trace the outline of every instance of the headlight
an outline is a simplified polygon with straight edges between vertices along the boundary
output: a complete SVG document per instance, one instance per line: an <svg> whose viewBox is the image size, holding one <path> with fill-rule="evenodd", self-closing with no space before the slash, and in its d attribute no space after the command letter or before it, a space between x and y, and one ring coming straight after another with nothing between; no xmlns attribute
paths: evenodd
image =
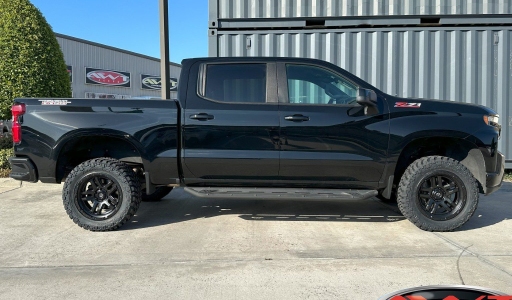
<svg viewBox="0 0 512 300"><path fill-rule="evenodd" d="M494 126L499 126L499 115L488 115L490 116L484 115L483 117L484 121L487 125Z"/></svg>

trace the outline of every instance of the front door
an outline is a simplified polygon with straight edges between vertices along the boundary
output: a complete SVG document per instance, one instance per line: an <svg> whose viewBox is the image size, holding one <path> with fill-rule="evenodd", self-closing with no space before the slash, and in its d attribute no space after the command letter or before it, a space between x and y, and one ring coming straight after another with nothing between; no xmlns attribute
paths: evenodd
<svg viewBox="0 0 512 300"><path fill-rule="evenodd" d="M280 116L281 142L280 179L294 183L343 186L353 186L359 184L367 187L377 183L382 175L385 162L388 138L386 126L387 120L383 115L384 110L383 99L380 99L379 111L369 111L356 102L356 93L359 86L334 71L314 65L291 63L278 64L279 89L281 100L279 111ZM384 131L375 130L379 128Z"/></svg>

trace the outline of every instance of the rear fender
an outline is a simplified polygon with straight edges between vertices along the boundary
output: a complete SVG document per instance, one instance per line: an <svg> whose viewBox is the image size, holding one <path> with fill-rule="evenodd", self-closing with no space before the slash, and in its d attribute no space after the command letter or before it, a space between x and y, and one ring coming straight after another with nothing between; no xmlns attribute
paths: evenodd
<svg viewBox="0 0 512 300"><path fill-rule="evenodd" d="M104 139L106 138L110 140L113 145L105 148L104 153L90 154L93 156L107 156L119 159L129 163L139 164L146 168L149 164L149 161L144 147L132 136L123 132L112 130L102 130L99 134L97 130L85 129L87 130L79 130L67 133L58 140L51 154L51 160L54 164L53 169L55 169L56 179L58 183L63 178L63 170L59 169L66 157L63 157L63 152L71 150L67 147L75 147L81 141L91 141ZM94 148L94 145L89 145L93 148Z"/></svg>

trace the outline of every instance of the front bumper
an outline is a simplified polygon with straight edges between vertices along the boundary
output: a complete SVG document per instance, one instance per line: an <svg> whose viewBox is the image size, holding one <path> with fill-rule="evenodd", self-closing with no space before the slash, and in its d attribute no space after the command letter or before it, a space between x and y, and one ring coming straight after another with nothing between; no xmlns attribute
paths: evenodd
<svg viewBox="0 0 512 300"><path fill-rule="evenodd" d="M35 166L32 161L28 158L16 157L10 157L9 160L12 170L10 174L11 178L22 181L34 182L38 181L37 171Z"/></svg>
<svg viewBox="0 0 512 300"><path fill-rule="evenodd" d="M496 172L492 173L487 173L486 176L486 193L484 194L488 195L494 192L500 188L501 187L504 175L505 167L505 158L503 154L499 152L498 151L497 164L497 168Z"/></svg>

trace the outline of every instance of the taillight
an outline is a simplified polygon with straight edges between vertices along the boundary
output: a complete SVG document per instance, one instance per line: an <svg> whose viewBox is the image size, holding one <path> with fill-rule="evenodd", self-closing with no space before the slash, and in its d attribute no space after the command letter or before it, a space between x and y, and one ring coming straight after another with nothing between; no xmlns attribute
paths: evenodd
<svg viewBox="0 0 512 300"><path fill-rule="evenodd" d="M12 133L13 141L16 145L17 144L21 143L21 128L20 117L25 113L26 109L25 104L14 104L11 109L12 113Z"/></svg>

